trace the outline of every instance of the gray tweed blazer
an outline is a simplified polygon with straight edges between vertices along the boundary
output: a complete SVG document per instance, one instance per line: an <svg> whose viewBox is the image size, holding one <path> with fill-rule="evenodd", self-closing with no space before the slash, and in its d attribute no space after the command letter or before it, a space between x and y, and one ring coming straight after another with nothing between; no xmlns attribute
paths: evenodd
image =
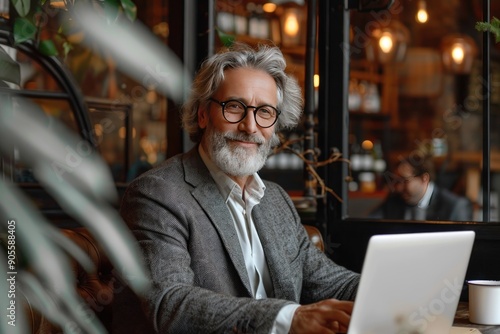
<svg viewBox="0 0 500 334"><path fill-rule="evenodd" d="M157 168L142 175L129 186L122 201L121 214L136 237L143 251L147 267L151 275L152 287L143 298L142 305L149 323L160 333L268 333L279 310L291 302L306 304L329 298L353 300L359 280L359 275L335 264L310 242L292 202L284 189L271 182L266 182L265 195L260 204L253 208L253 218L263 246L273 285L273 297L262 300L253 299L242 253L230 213L214 181L195 147L191 152L173 157Z"/></svg>

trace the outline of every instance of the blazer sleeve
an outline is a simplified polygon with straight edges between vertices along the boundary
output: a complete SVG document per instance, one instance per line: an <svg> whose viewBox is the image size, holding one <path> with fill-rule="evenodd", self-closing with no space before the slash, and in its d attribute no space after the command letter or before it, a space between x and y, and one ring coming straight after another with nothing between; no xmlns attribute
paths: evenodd
<svg viewBox="0 0 500 334"><path fill-rule="evenodd" d="M337 264L333 261L323 252L318 249L310 240L305 229L301 223L299 216L291 200L284 190L278 186L278 188L288 207L295 217L294 222L295 235L297 244L300 250L298 254L301 260L301 273L302 277L300 299L300 304L307 304L317 302L325 299L332 298L343 300L354 300L359 283L360 275Z"/></svg>

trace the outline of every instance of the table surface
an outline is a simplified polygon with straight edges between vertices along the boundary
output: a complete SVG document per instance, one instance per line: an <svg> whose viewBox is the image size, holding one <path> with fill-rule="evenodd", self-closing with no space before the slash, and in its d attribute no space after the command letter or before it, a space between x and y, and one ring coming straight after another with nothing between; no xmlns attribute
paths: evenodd
<svg viewBox="0 0 500 334"><path fill-rule="evenodd" d="M457 309L453 326L462 327L475 328L479 330L483 334L500 334L500 326L484 325L480 325L474 324L469 321L468 303L464 302L460 302Z"/></svg>

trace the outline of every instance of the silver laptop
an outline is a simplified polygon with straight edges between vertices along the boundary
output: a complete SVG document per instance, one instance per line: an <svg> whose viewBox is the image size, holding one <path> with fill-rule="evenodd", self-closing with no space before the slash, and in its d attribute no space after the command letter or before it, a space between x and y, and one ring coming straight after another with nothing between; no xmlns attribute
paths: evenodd
<svg viewBox="0 0 500 334"><path fill-rule="evenodd" d="M349 334L410 334L431 333L442 334L450 332L462 289L475 235L474 231L444 232L377 235L370 239L362 269L361 278L348 331Z"/></svg>

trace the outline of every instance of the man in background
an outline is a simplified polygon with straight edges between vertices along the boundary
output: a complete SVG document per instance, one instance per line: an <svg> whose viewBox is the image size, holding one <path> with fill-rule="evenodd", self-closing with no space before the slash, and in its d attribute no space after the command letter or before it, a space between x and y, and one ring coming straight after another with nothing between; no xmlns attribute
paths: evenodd
<svg viewBox="0 0 500 334"><path fill-rule="evenodd" d="M467 198L459 196L444 188L437 186L434 181L435 177L434 165L431 154L423 156L417 156L404 159L399 162L394 172L386 178L389 188L392 192L388 197L369 217L373 218L419 220L435 220L468 221L472 220L472 204Z"/></svg>

